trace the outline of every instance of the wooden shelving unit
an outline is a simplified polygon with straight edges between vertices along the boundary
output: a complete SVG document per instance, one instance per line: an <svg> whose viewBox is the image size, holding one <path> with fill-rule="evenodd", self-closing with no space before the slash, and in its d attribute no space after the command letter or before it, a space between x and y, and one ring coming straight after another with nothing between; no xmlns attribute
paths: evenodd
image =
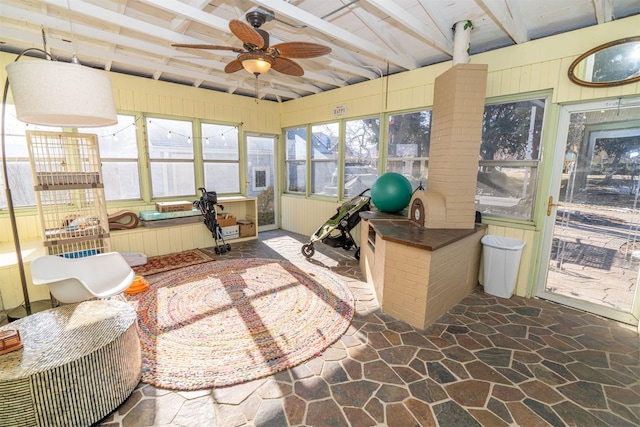
<svg viewBox="0 0 640 427"><path fill-rule="evenodd" d="M214 247L215 243L211 233L203 223L201 215L195 223L150 228L142 226L129 230L116 230L111 233L111 241L113 250L121 252L140 252L149 256L156 256L198 248ZM225 240L233 246L234 243L258 239L257 224L257 198L227 197L218 199L218 203L226 208L217 212L226 213L232 213L240 220L244 219L252 221L256 224L256 236L230 239Z"/></svg>
<svg viewBox="0 0 640 427"><path fill-rule="evenodd" d="M56 132L28 131L27 138L36 199L41 225L43 244L48 254L74 258L93 255L111 251L109 228L97 136L92 134Z"/></svg>

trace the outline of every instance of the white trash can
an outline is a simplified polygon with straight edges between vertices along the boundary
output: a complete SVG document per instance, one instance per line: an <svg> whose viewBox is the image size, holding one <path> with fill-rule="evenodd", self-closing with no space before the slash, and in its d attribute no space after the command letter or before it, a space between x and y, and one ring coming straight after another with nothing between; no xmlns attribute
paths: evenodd
<svg viewBox="0 0 640 427"><path fill-rule="evenodd" d="M481 240L483 247L483 284L485 293L504 298L510 298L514 292L519 268L522 250L527 242L521 240L490 235L485 235Z"/></svg>

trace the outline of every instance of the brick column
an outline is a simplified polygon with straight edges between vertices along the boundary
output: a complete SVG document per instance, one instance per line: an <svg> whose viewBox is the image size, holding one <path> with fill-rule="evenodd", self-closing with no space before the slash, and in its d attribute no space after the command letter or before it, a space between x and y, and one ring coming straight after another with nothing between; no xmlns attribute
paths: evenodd
<svg viewBox="0 0 640 427"><path fill-rule="evenodd" d="M434 192L441 195L444 200L446 215L445 224L435 218L431 221L427 214L424 227L431 228L469 229L474 227L475 213L475 197L486 90L487 72L488 68L487 64L458 64L436 78L433 107L427 193ZM426 200L437 199L428 196Z"/></svg>

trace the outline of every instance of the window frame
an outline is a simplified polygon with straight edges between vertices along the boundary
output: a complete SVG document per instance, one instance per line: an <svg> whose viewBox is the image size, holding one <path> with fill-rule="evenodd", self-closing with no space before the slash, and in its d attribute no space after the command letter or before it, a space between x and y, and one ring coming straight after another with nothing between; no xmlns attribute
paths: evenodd
<svg viewBox="0 0 640 427"><path fill-rule="evenodd" d="M318 192L318 189L314 190L316 186L315 179L315 169L317 165L334 163L336 164L335 171L338 171L342 162L341 148L343 150L344 141L343 140L343 120L336 120L338 121L333 121L311 124L309 128L310 129L308 143L310 147L308 167L309 167L309 179L307 187L308 193L313 196L322 197L331 197L338 198L337 194L335 195L323 193L326 186L326 183ZM330 125L335 125L337 129L337 148L335 151L335 158L314 158L314 128L327 126ZM329 141L329 145L331 145L331 141Z"/></svg>
<svg viewBox="0 0 640 427"><path fill-rule="evenodd" d="M207 190L214 191L219 195L234 195L241 194L242 190L242 165L241 161L243 157L243 151L241 147L240 129L238 125L234 124L201 120L198 124L199 137L193 139L199 141L199 154L202 164L202 179L203 185ZM235 136L235 151L236 159L211 158L205 157L205 147L208 139L213 136L205 134L204 126L217 126L227 128L219 134L223 141L230 137L229 134L233 133ZM220 191L214 187L207 188L207 165L217 165L215 164L228 165L236 165L238 173L236 184L237 184L235 191Z"/></svg>
<svg viewBox="0 0 640 427"><path fill-rule="evenodd" d="M535 92L506 97L501 97L485 100L485 107L494 105L509 104L531 101L544 101L544 110L541 115L541 122L538 127L539 133L537 147L537 158L516 160L512 159L496 160L479 160L476 190L476 209L481 212L483 218L504 222L519 222L531 224L535 221L541 169L542 169L542 154L545 141L544 140L548 120L549 110L553 108L549 92ZM522 184L527 186L531 195L526 214L492 212L481 209L479 203L479 199L483 192L480 186L480 175L485 168L528 168L527 175L528 182ZM481 151L484 143L484 134L485 124L483 111L483 134L481 144ZM513 210L518 211L518 203Z"/></svg>
<svg viewBox="0 0 640 427"><path fill-rule="evenodd" d="M6 155L7 173L9 180L8 186L11 190L11 195L14 209L36 209L36 196L33 181L33 175L26 134L27 131L41 131L60 132L64 130L60 127L54 127L29 124L22 122L17 119L14 104L8 102L4 105L5 135L5 151L9 144L9 139L14 138L24 150L25 156L12 156L5 152ZM12 180L11 170L13 166L20 165L19 168L23 170L25 163L29 171L26 185L20 188L21 191L16 191L17 187L13 178ZM2 191L0 195L0 211L5 211L8 207L8 202L6 199L6 191ZM23 199L28 199L28 203L21 203L15 198L19 194L26 197ZM8 183L3 183L2 185L5 189ZM0 171L3 165L0 162ZM19 129L15 133L14 129ZM2 153L0 153L0 158L2 157ZM23 181L18 178L18 181Z"/></svg>
<svg viewBox="0 0 640 427"><path fill-rule="evenodd" d="M369 167L376 171L373 181L380 175L380 160L382 156L381 149L384 131L382 127L383 120L380 115L370 115L370 116L347 118L341 121L343 128L341 133L340 154L340 158L338 166L337 194L338 200L343 200L350 199L359 194L347 194L346 184L346 177L347 167L359 167L357 166ZM378 131L376 136L377 138L377 143L375 147L376 153L376 157L353 157L348 156L347 147L347 142L349 123L366 120L377 120ZM364 190L364 187L370 187L369 183L370 179L367 179L360 188ZM347 163L355 163L352 165L347 165ZM361 161L364 159L368 160L365 162Z"/></svg>
<svg viewBox="0 0 640 427"><path fill-rule="evenodd" d="M172 117L148 114L144 116L144 120L146 132L145 139L145 144L147 156L147 168L146 172L149 180L149 189L151 200L160 200L182 198L192 198L196 197L197 180L196 173L196 151L195 142L197 138L195 138L195 120L177 117ZM187 138L187 144L191 146L191 158L184 157L172 158L153 158L151 152L151 135L149 129L154 120L171 121L189 123L191 126L191 135L185 135L174 132L170 129L167 130L168 134L175 135L182 138ZM193 188L179 194L154 195L153 169L153 164L159 165L163 164L168 165L191 165L191 171L193 179Z"/></svg>
<svg viewBox="0 0 640 427"><path fill-rule="evenodd" d="M309 143L310 125L306 125L304 126L297 126L283 129L283 132L285 144L283 156L284 160L284 170L283 179L284 183L283 188L283 193L287 194L307 196L310 192L309 183L309 173L308 169L310 153ZM289 142L294 140L287 139L287 133L301 131L299 130L304 130L305 134L304 139L304 150L305 154L304 159L294 158L289 158ZM295 169L299 169L301 165L304 172L304 178L305 182L304 189L297 191L290 190L289 185L290 179L289 170L292 164L299 164Z"/></svg>
<svg viewBox="0 0 640 427"><path fill-rule="evenodd" d="M420 178L413 178L410 180L414 191L417 189L419 185L426 187L428 178L428 172L430 145L433 115L433 106L417 109L394 112L389 112L385 117L385 142L384 171L402 173L406 176L406 174L389 167L390 161L398 161L415 163L413 162L419 162L420 166ZM390 139L390 122L392 117L402 115L414 114L416 113L428 113L429 117L428 138L428 148L427 156L409 156L401 157L389 155Z"/></svg>
<svg viewBox="0 0 640 427"><path fill-rule="evenodd" d="M107 137L116 137L120 133L132 126L134 127L134 136L136 151L136 157L105 157L101 149L100 154L100 158L103 169L103 177L105 181L105 198L108 203L117 203L142 200L143 189L142 188L142 169L140 159L140 145L138 141L138 133L139 122L144 118L138 113L117 112L118 122L114 125L95 128L84 128L78 129L78 133L92 133L97 134L98 140L98 145L100 148L101 139ZM124 164L129 163L135 163L135 167L137 172L138 197L130 198L121 198L113 199L107 198L107 189L110 181L104 177L104 163L120 163ZM120 125L120 117L133 117L133 124Z"/></svg>

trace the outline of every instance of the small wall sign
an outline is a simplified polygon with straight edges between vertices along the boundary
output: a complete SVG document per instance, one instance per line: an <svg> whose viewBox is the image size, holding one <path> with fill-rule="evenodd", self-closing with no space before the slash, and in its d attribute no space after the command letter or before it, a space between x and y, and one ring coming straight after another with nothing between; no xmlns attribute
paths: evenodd
<svg viewBox="0 0 640 427"><path fill-rule="evenodd" d="M345 117L347 113L347 105L345 104L340 104L342 105L338 105L334 106L333 111L333 116L334 118L338 118Z"/></svg>

